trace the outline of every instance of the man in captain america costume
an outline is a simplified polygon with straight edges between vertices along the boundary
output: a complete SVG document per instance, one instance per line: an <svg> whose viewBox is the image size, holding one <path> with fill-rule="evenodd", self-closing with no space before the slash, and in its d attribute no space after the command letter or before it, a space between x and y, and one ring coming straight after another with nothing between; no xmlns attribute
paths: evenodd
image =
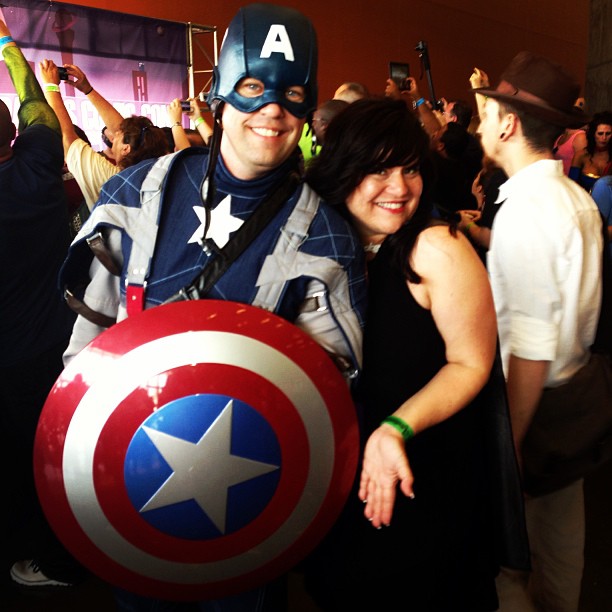
<svg viewBox="0 0 612 612"><path fill-rule="evenodd" d="M365 303L364 261L357 238L345 220L319 200L309 188L293 178L299 173L300 161L297 146L305 120L316 107L317 44L311 21L293 9L265 4L255 4L241 8L226 31L208 100L215 121L210 151L204 155L193 150L143 162L116 175L105 184L93 213L74 241L59 280L73 299L72 288L87 281L80 311L65 358L66 363L112 322L176 299L210 298L251 304L275 313L304 330L330 354L347 378L355 377L361 365L361 332ZM192 289L192 281L219 257L219 252L260 205L266 206L272 193L290 189L279 209L204 296ZM269 585L230 598L196 604L200 610L283 610L284 583ZM119 610L143 610L180 609L181 604L171 604L117 591ZM91 243L103 244L103 257L93 258Z"/></svg>
<svg viewBox="0 0 612 612"><path fill-rule="evenodd" d="M95 260L84 301L90 309L120 320L144 302L144 307L158 306L189 284L268 195L299 169L297 142L306 118L316 107L317 91L316 79L317 51L315 34L310 21L296 11L271 5L252 5L242 8L230 24L221 49L208 102L214 114L215 130L209 155L167 156L154 167L153 159L126 170L106 183L94 212L72 246L61 277L62 288L80 283L92 257L86 240L101 231L115 259L124 263L121 278L111 277L105 267ZM274 219L207 294L208 298L231 300L266 308L301 327L350 370L357 371L360 363L361 325L365 292L361 253L351 228L333 211L321 203L305 184L297 187ZM66 357L73 355L104 329L79 316ZM150 204L163 181L162 201ZM139 246L135 255L132 244Z"/></svg>

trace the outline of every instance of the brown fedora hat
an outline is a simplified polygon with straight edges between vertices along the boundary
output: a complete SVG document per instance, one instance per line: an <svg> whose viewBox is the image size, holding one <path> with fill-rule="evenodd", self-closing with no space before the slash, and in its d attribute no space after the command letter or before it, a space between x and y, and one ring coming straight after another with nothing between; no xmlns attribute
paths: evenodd
<svg viewBox="0 0 612 612"><path fill-rule="evenodd" d="M561 127L569 128L582 126L589 120L581 110L576 108L574 104L580 93L580 84L559 65L546 58L531 53L526 50L517 54L502 74L500 82L495 89L485 88L471 89L475 93L479 93L506 102L512 106L542 120Z"/></svg>

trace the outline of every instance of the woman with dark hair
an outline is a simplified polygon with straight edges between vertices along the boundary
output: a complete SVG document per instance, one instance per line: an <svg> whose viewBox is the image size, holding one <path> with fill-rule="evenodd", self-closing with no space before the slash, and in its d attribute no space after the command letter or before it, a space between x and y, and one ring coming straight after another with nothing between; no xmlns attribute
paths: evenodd
<svg viewBox="0 0 612 612"><path fill-rule="evenodd" d="M488 381L496 353L496 322L491 292L484 266L464 235L432 217L427 192L431 181L428 138L404 102L385 99L357 101L344 110L330 123L322 151L307 170L306 180L327 202L340 208L354 223L368 258L369 303L364 338L364 369L356 399L362 413L364 447L360 473L343 514L329 537L308 564L307 585L313 597L324 610L490 611L498 608L494 579L498 568L494 548L493 521L484 424L487 407L475 400Z"/></svg>
<svg viewBox="0 0 612 612"><path fill-rule="evenodd" d="M571 165L569 176L590 192L596 180L601 177L610 174L612 170L612 112L606 111L594 114L588 125L586 135L587 145L585 149L575 155Z"/></svg>

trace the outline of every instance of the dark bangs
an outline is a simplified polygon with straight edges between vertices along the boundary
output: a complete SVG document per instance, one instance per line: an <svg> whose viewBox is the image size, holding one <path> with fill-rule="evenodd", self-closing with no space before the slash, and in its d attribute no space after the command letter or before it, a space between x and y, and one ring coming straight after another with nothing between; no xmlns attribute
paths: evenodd
<svg viewBox="0 0 612 612"><path fill-rule="evenodd" d="M359 100L351 104L337 115L329 124L326 134L325 142L319 155L312 159L306 170L306 181L330 204L343 205L347 198L368 174L396 166L419 166L422 171L423 161L428 157L429 139L413 114L408 110L404 102L383 98Z"/></svg>

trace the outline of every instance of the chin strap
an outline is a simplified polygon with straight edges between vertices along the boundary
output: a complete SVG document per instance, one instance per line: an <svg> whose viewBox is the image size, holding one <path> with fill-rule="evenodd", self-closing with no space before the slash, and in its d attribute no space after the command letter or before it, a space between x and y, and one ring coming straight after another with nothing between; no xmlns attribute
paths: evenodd
<svg viewBox="0 0 612 612"><path fill-rule="evenodd" d="M223 130L221 119L224 102L219 100L211 110L213 111L213 130L211 138L209 142L209 153L207 166L201 185L200 192L205 212L205 221L202 236L199 242L204 252L209 255L217 248L206 238L210 224L211 216L211 211L214 200L215 189L214 180L214 176L220 150L220 146Z"/></svg>

